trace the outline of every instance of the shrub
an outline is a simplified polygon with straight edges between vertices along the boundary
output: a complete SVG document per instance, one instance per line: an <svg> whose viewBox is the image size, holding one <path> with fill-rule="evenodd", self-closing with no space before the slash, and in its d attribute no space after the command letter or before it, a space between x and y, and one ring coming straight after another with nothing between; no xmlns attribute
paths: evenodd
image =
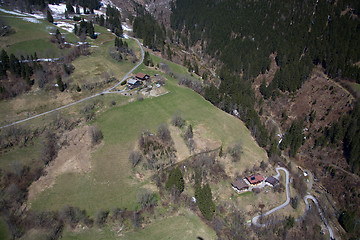
<svg viewBox="0 0 360 240"><path fill-rule="evenodd" d="M104 225L107 219L109 212L110 211L103 210L99 210L96 214L95 221L98 226L101 227Z"/></svg>
<svg viewBox="0 0 360 240"><path fill-rule="evenodd" d="M181 194L184 190L184 181L182 173L178 167L170 171L168 179L166 182L165 187L167 190L171 190L174 186Z"/></svg>
<svg viewBox="0 0 360 240"><path fill-rule="evenodd" d="M89 130L90 132L92 144L95 145L99 143L100 143L103 138L103 135L100 129L95 125L91 126Z"/></svg>
<svg viewBox="0 0 360 240"><path fill-rule="evenodd" d="M54 133L48 132L47 131L45 138L45 139L43 142L41 156L41 158L44 163L44 164L48 164L51 161L57 156L57 152L56 137Z"/></svg>
<svg viewBox="0 0 360 240"><path fill-rule="evenodd" d="M242 150L242 145L239 141L238 143L235 143L233 147L230 147L228 151L234 162L235 162L239 161L241 156Z"/></svg>
<svg viewBox="0 0 360 240"><path fill-rule="evenodd" d="M157 133L157 137L164 143L170 143L172 139L167 124L164 123L162 124L158 127Z"/></svg>
<svg viewBox="0 0 360 240"><path fill-rule="evenodd" d="M179 112L177 112L173 115L172 120L172 124L177 127L181 128L185 123L185 121L181 115L183 115Z"/></svg>
<svg viewBox="0 0 360 240"><path fill-rule="evenodd" d="M140 152L136 151L132 151L129 156L129 159L132 165L132 167L136 167L142 160L142 156Z"/></svg>
<svg viewBox="0 0 360 240"><path fill-rule="evenodd" d="M80 21L81 19L82 18L78 16L74 16L73 19L75 21Z"/></svg>
<svg viewBox="0 0 360 240"><path fill-rule="evenodd" d="M185 140L188 140L193 138L193 132L192 125L190 124L187 129L184 135Z"/></svg>
<svg viewBox="0 0 360 240"><path fill-rule="evenodd" d="M152 207L156 205L157 203L156 195L152 192L149 190L145 189L141 189L137 194L136 198L138 203L141 204L142 208Z"/></svg>

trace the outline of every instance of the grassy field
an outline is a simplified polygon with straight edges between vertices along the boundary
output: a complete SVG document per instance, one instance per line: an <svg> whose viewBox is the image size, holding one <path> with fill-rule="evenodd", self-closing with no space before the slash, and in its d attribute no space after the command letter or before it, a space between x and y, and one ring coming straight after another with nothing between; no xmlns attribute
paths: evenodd
<svg viewBox="0 0 360 240"><path fill-rule="evenodd" d="M7 152L0 154L0 169L10 171L12 170L12 163L17 162L23 165L28 165L30 166L34 164L38 164L40 153L41 152L42 140L38 138L37 138L25 147L16 147Z"/></svg>
<svg viewBox="0 0 360 240"><path fill-rule="evenodd" d="M356 83L351 83L351 86L356 93L358 97L359 95L360 97L360 84Z"/></svg>
<svg viewBox="0 0 360 240"><path fill-rule="evenodd" d="M194 126L195 131L199 125L205 130L203 137L221 141L225 148L235 142L241 141L243 145L243 163L254 164L266 159L266 152L258 146L252 138L249 131L240 120L216 108L192 90L178 85L175 79L168 77L166 88L169 93L160 97L131 102L127 104L114 106L99 114L93 122L102 130L104 137L104 145L92 155L92 172L85 174L66 173L58 177L53 187L39 194L31 204L31 208L37 210L58 210L67 205L76 206L87 211L92 217L99 209L109 209L113 207L125 207L129 209L137 209L136 196L139 189L150 184L149 180L140 181L135 178L128 160L129 152L134 148L138 134L144 129L154 132L159 125L164 122L170 123L171 116L178 111L182 112L185 119ZM189 229L201 229L199 218L186 212L185 215L172 217L170 221L165 218L138 232L129 233L126 237L132 239L150 235L158 236L167 235L172 239L190 239L199 235L195 231L185 232ZM86 58L80 58L74 63L78 76L91 76L106 70L107 66L113 66L119 74L123 73L125 68L131 68L125 65L123 70L105 53L113 43L109 41L94 49L94 54ZM187 228L176 238L171 231L160 229L165 224L173 229L183 225ZM67 239L90 239L94 230L81 234L82 237L67 235ZM188 73L185 68L166 61L172 70L184 74ZM104 230L95 239L105 239L112 238L112 230ZM154 69L149 69L142 65L133 72L142 71L151 75L159 72ZM65 115L78 110L80 105L62 112ZM10 160L15 158L16 154L22 154L15 152L6 156ZM155 62L164 61L153 56ZM38 122L46 121L46 118L40 118ZM93 69L88 66L96 66L100 68ZM99 96L105 98L118 98L107 96ZM184 222L190 222L187 227ZM213 232L205 236L212 236ZM124 97L119 96L122 101Z"/></svg>
<svg viewBox="0 0 360 240"><path fill-rule="evenodd" d="M8 123L27 118L27 117L47 111L81 99L114 85L116 81L100 88L96 88L90 91L83 91L79 93L74 90L73 92L59 92L55 86L53 90L38 89L36 84L31 91L26 94L21 95L14 98L0 101L0 112L3 114L0 120L0 125L4 125ZM113 44L113 40L109 41L109 39L114 39L113 34L107 31L105 28L97 26L97 30L102 33L92 44L99 47L91 48L93 53L89 56L82 56L76 59L73 63L75 67L75 72L70 76L73 80L69 87L74 87L77 82L81 83L95 83L104 81L104 73L114 77L119 81L135 64L129 61L117 62L109 56L109 49ZM48 41L49 35L47 32L44 36L42 32L38 34L40 39L29 40L15 43L10 48L15 45L17 51L21 51L16 47L18 44L23 45L25 49L27 45L35 44L34 46L38 44L52 44ZM6 18L16 22L21 26L21 21L33 28L38 29L41 24L30 23L17 18L10 17ZM139 47L134 40L127 40L130 47L137 52ZM11 37L24 32L21 28L18 33L9 36ZM75 36L70 33L65 36ZM48 52L53 51L48 49ZM28 37L31 39L32 35ZM21 36L16 37L21 38Z"/></svg>
<svg viewBox="0 0 360 240"><path fill-rule="evenodd" d="M99 116L94 123L98 124L104 135L104 145L100 150L93 154L93 170L89 175L68 174L58 177L54 187L40 194L31 205L33 209L59 209L66 204L84 208L91 214L102 208L108 209L112 207L126 207L130 209L136 208L135 197L138 189L144 184L134 179L128 159L129 153L133 148L139 133L146 128L155 133L157 126L164 122L169 122L174 112L181 111L187 121L191 122L195 127L199 124L206 128L208 137L221 140L225 145L237 141L242 141L244 148L244 157L249 161L258 162L266 158L265 151L257 146L243 123L234 117L216 108L190 89L178 86L176 80L169 78L166 87L171 93L156 98L137 101L121 106L113 107Z"/></svg>
<svg viewBox="0 0 360 240"><path fill-rule="evenodd" d="M76 59L73 63L75 70L72 76L73 79L81 84L86 83L91 83L98 82L103 79L102 75L105 73L115 77L120 80L135 64L129 61L124 61L118 62L110 57L109 52L109 48L114 45L114 41L109 41L103 43L97 47L93 49L91 56L82 56ZM129 42L133 42L135 40L128 40Z"/></svg>
<svg viewBox="0 0 360 240"><path fill-rule="evenodd" d="M8 36L2 37L0 43L0 48L7 50L9 54L12 53L18 56L22 54L23 55L32 54L36 51L38 57L48 58L59 57L61 53L66 53L68 49L61 50L54 44L50 42L50 32L55 32L56 26L50 23L45 20L38 20L38 23L35 23L24 20L22 17L14 16L6 13L0 12L0 19L13 28L16 32ZM72 42L77 41L77 37L71 33L67 33L63 36L65 36L67 41ZM61 30L62 34L66 31Z"/></svg>
<svg viewBox="0 0 360 240"><path fill-rule="evenodd" d="M80 240L84 239L88 240L109 239L124 239L128 240L137 239L145 239L149 240L156 239L188 240L195 240L200 238L208 240L216 239L216 235L213 229L212 229L201 221L198 216L186 209L182 209L178 215L153 221L151 224L139 229L129 232L117 234L109 227L101 229L92 228L88 231L78 232L74 232L66 231L63 235L63 240Z"/></svg>
<svg viewBox="0 0 360 240"><path fill-rule="evenodd" d="M167 218L156 221L143 229L137 231L129 232L125 234L124 239L132 240L139 239L146 239L150 240L163 239L184 240L197 239L204 239L208 240L213 239L217 239L215 231L201 221L198 216L188 210L185 210L177 216Z"/></svg>
<svg viewBox="0 0 360 240"><path fill-rule="evenodd" d="M0 219L0 239L10 239L10 235L5 221L1 218Z"/></svg>

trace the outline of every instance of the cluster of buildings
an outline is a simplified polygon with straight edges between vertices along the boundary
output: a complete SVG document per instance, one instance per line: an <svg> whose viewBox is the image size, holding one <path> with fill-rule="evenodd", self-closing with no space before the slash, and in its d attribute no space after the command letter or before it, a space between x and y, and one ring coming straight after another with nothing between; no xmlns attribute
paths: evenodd
<svg viewBox="0 0 360 240"><path fill-rule="evenodd" d="M252 175L244 177L245 178L238 177L232 184L233 189L237 192L239 193L252 190L254 188L258 188L263 187L267 185L273 187L279 183L278 179L272 176L269 177L265 179L264 178L261 174L257 173Z"/></svg>
<svg viewBox="0 0 360 240"><path fill-rule="evenodd" d="M144 82L150 80L150 76L146 74L139 72L135 75L135 76L127 81L127 85L129 89L134 89L142 85L143 85Z"/></svg>

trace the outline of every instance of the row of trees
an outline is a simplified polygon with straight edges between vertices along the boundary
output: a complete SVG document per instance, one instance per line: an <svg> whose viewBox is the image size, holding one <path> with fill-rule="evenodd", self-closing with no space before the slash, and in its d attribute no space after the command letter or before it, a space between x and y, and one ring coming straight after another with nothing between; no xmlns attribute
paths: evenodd
<svg viewBox="0 0 360 240"><path fill-rule="evenodd" d="M68 7L69 4L69 9L71 9L70 6L72 6L76 5L76 9L79 9L79 6L82 6L84 9L84 13L86 13L86 9L90 9L88 10L92 13L94 13L94 10L98 10L101 6L101 1L97 0L67 0L66 2ZM80 14L80 11L76 10L76 13ZM68 10L69 14L71 10L70 11ZM72 12L74 12L73 10Z"/></svg>
<svg viewBox="0 0 360 240"><path fill-rule="evenodd" d="M8 71L13 74L17 76L23 78L30 86L33 82L30 79L33 73L33 69L22 55L21 60L18 59L14 54L10 54L10 58L9 56L5 50L3 49L1 52L0 57L1 61L0 66L0 77L2 76L6 76Z"/></svg>

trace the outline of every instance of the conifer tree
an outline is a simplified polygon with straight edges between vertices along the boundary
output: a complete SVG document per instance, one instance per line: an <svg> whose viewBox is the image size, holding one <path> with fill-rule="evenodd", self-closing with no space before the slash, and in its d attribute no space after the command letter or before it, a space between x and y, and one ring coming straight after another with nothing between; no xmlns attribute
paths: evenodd
<svg viewBox="0 0 360 240"><path fill-rule="evenodd" d="M47 20L51 23L55 22L54 21L53 17L50 11L51 10L47 10Z"/></svg>

